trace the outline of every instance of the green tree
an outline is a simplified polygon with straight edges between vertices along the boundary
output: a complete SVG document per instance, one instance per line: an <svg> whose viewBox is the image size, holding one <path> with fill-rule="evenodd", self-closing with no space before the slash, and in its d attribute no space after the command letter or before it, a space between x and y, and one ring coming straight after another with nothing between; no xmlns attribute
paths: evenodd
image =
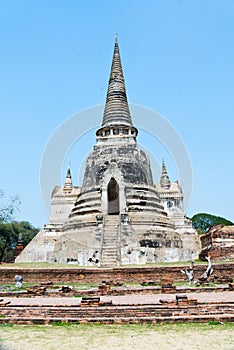
<svg viewBox="0 0 234 350"><path fill-rule="evenodd" d="M0 262L8 262L12 259L17 242L18 242L19 234L21 234L25 245L27 245L38 232L40 230L32 226L32 224L26 221L16 222L18 221L13 221L14 216L18 210L20 203L19 196L15 196L7 198L2 190L0 190Z"/></svg>
<svg viewBox="0 0 234 350"><path fill-rule="evenodd" d="M39 229L34 227L31 223L24 221L19 222L15 221L13 221L9 223L0 223L0 262L10 262L13 256L15 248L17 244L18 240L20 234L22 234L23 241L25 246L29 243L34 236L38 233Z"/></svg>
<svg viewBox="0 0 234 350"><path fill-rule="evenodd" d="M234 223L222 217L217 216L205 213L198 213L191 218L193 226L198 232L200 234L207 233L212 226L223 225L225 226L234 225Z"/></svg>
<svg viewBox="0 0 234 350"><path fill-rule="evenodd" d="M6 261L12 256L14 249L14 248L16 245L17 239L17 235L12 228L11 224L9 223L0 223L0 262L5 261Z"/></svg>
<svg viewBox="0 0 234 350"><path fill-rule="evenodd" d="M17 235L18 238L21 232L24 243L25 247L39 231L39 229L33 226L30 222L24 221L19 222L15 221L12 221L11 224L12 228Z"/></svg>

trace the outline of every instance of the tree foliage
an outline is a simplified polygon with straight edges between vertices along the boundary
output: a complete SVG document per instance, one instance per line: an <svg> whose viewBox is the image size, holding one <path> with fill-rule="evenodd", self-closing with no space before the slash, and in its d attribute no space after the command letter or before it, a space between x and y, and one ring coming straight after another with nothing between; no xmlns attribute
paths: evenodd
<svg viewBox="0 0 234 350"><path fill-rule="evenodd" d="M9 223L0 223L0 262L10 262L13 256L15 248L17 244L19 238L20 232L22 235L23 241L25 246L29 243L34 236L38 233L39 229L34 227L31 223L24 221L19 222L15 221L13 221Z"/></svg>
<svg viewBox="0 0 234 350"><path fill-rule="evenodd" d="M18 210L20 203L20 199L18 195L12 196L8 198L5 195L3 190L0 190L0 198L1 202L0 207L0 222L2 223L6 223L10 222L13 218L15 214Z"/></svg>
<svg viewBox="0 0 234 350"><path fill-rule="evenodd" d="M22 234L22 237L24 242L24 246L26 246L39 231L39 229L34 227L32 224L26 221L16 222L18 221L15 221L11 222L12 229L16 232L18 238L20 233Z"/></svg>
<svg viewBox="0 0 234 350"><path fill-rule="evenodd" d="M30 241L37 233L40 230L32 226L32 224L26 221L16 222L18 221L13 221L14 216L17 211L20 204L19 196L14 196L7 198L2 190L0 190L0 262L8 262L12 259L14 252L16 246L18 241L19 235L21 234L25 245L27 245Z"/></svg>
<svg viewBox="0 0 234 350"><path fill-rule="evenodd" d="M205 213L198 213L191 218L193 226L198 232L200 234L207 233L212 226L223 225L225 226L234 225L234 223L222 217L217 216Z"/></svg>
<svg viewBox="0 0 234 350"><path fill-rule="evenodd" d="M14 246L16 245L17 237L15 233L12 228L11 224L7 223L0 223L0 262L5 261L9 256L9 259L12 255L14 250Z"/></svg>

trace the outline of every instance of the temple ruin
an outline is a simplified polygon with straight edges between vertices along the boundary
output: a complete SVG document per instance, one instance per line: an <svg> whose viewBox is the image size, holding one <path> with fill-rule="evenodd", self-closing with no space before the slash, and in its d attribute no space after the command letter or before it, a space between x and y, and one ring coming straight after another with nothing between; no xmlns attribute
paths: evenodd
<svg viewBox="0 0 234 350"><path fill-rule="evenodd" d="M186 219L183 204L183 194L182 189L178 181L174 182L170 181L164 160L162 164L162 171L160 183L155 184L153 178L148 155L138 147L137 140L138 131L133 123L128 104L123 73L119 51L118 40L116 39L102 124L96 132L96 143L87 159L82 187L73 186L70 168L69 166L64 186L55 186L51 199L52 214L50 220L25 248L17 258L16 262L44 262L73 263L84 266L92 265L102 267L116 267L122 265L143 264L157 262L187 261L198 257L198 238L190 220Z"/></svg>

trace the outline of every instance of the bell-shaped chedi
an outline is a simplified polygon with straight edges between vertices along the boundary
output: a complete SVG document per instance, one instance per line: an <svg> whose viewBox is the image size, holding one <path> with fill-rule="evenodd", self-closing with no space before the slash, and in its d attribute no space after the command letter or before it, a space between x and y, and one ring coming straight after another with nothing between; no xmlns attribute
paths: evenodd
<svg viewBox="0 0 234 350"><path fill-rule="evenodd" d="M154 184L148 155L138 147L137 140L138 129L133 124L128 103L118 42L116 37L102 124L96 133L96 143L86 161L83 183L80 188L73 186L69 167L64 186L60 188L56 186L52 196L52 217L49 224L44 227L32 242L20 255L17 261L42 261L72 263L85 266L90 264L102 267L113 267L125 264L143 264L151 262L170 261L182 261L197 257L197 236L196 231L192 229L191 222L185 219L182 190L178 182L170 182L164 161L163 163L160 184Z"/></svg>

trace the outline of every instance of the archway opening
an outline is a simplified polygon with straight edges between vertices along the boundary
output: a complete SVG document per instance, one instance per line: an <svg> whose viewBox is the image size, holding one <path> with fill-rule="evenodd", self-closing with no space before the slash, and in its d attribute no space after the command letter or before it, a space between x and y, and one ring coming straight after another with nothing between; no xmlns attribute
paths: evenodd
<svg viewBox="0 0 234 350"><path fill-rule="evenodd" d="M108 214L113 214L118 215L119 213L119 187L117 181L113 178L110 179L107 190L108 194Z"/></svg>

